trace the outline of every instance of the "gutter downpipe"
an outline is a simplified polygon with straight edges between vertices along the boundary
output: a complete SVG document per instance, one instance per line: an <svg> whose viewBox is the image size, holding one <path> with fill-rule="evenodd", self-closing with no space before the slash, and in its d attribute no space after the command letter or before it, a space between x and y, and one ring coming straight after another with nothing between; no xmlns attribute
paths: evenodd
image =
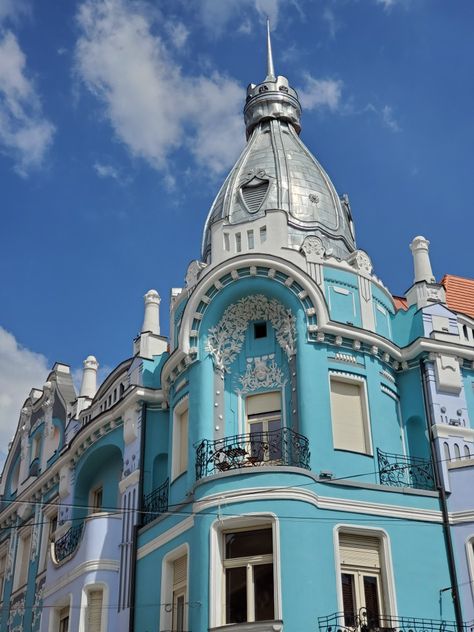
<svg viewBox="0 0 474 632"><path fill-rule="evenodd" d="M146 402L142 401L141 424L141 437L139 471L138 492L137 505L136 503L137 511L136 520L133 529L131 557L132 559L130 583L130 604L129 627L129 632L134 632L135 630L136 576L138 531L142 524L142 512L143 504L142 500L143 496L143 479L144 463L145 445L146 423Z"/></svg>
<svg viewBox="0 0 474 632"><path fill-rule="evenodd" d="M426 369L423 360L420 360L420 368L422 379L423 400L429 426L428 430L430 441L430 447L436 486L439 493L439 497L443 520L443 529L448 560L448 564L451 583L451 592L457 627L459 632L465 631L461 606L456 568L454 556L454 551L451 534L451 527L449 521L446 493L441 474L440 472L441 464L436 455L432 433L433 422L432 413L428 398L427 379Z"/></svg>

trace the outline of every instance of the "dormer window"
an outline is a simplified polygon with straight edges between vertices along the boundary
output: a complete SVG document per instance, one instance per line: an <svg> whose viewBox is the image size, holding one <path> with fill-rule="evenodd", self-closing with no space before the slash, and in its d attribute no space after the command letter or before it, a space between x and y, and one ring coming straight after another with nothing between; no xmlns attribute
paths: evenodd
<svg viewBox="0 0 474 632"><path fill-rule="evenodd" d="M254 177L241 188L241 194L247 210L251 213L257 212L260 208L266 195L269 185L269 181Z"/></svg>

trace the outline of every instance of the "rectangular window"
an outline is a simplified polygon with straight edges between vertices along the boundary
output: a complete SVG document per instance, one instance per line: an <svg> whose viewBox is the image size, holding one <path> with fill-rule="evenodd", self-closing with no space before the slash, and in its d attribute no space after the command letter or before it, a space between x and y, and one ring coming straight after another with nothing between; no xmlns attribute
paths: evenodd
<svg viewBox="0 0 474 632"><path fill-rule="evenodd" d="M185 409L181 408L176 411L174 417L173 440L173 473L175 478L187 470L188 466L188 419L189 413L187 408Z"/></svg>
<svg viewBox="0 0 474 632"><path fill-rule="evenodd" d="M380 626L380 618L385 611L384 604L384 592L382 579L381 556L380 550L381 544L380 539L376 537L342 533L339 536L339 549L341 568L340 576L345 625L349 627L356 625L356 617L361 611L365 611L367 620L362 623L367 623L369 629Z"/></svg>
<svg viewBox="0 0 474 632"><path fill-rule="evenodd" d="M92 490L91 495L90 505L91 513L98 513L102 511L103 507L103 486L99 486Z"/></svg>
<svg viewBox="0 0 474 632"><path fill-rule="evenodd" d="M15 590L27 583L30 558L31 534L31 529L28 529L21 534L19 539L17 557L18 555L14 584Z"/></svg>
<svg viewBox="0 0 474 632"><path fill-rule="evenodd" d="M266 526L262 528L249 530L236 530L223 533L225 586L225 624L270 620L274 620L274 589L273 548L272 527Z"/></svg>
<svg viewBox="0 0 474 632"><path fill-rule="evenodd" d="M252 230L247 231L248 248L249 250L254 249L255 245L254 240L254 231Z"/></svg>
<svg viewBox="0 0 474 632"><path fill-rule="evenodd" d="M368 438L368 428L364 389L362 383L337 379L331 376L330 381L332 423L334 448L367 454L370 453L370 444Z"/></svg>
<svg viewBox="0 0 474 632"><path fill-rule="evenodd" d="M276 461L282 459L282 434L281 429L282 425L281 414L281 394L279 391L249 396L246 399L246 408L248 429L250 436L251 454L248 460L253 462L268 461Z"/></svg>
<svg viewBox="0 0 474 632"><path fill-rule="evenodd" d="M100 589L97 589L88 591L87 612L87 632L101 632L102 613L103 601L103 591Z"/></svg>
<svg viewBox="0 0 474 632"><path fill-rule="evenodd" d="M225 251L229 251L230 249L230 244L229 233L225 233L223 234L224 242L224 249Z"/></svg>
<svg viewBox="0 0 474 632"><path fill-rule="evenodd" d="M260 241L262 244L266 241L267 237L267 231L266 226L262 226L260 229Z"/></svg>
<svg viewBox="0 0 474 632"><path fill-rule="evenodd" d="M0 553L0 603L3 599L3 594L5 579L6 566L7 556L7 552L8 551L4 550Z"/></svg>
<svg viewBox="0 0 474 632"><path fill-rule="evenodd" d="M173 561L173 590L172 601L173 605L172 620L172 632L185 632L186 606L187 578L187 554Z"/></svg>
<svg viewBox="0 0 474 632"><path fill-rule="evenodd" d="M59 612L59 621L58 632L69 632L69 607L64 607L66 608L62 608Z"/></svg>
<svg viewBox="0 0 474 632"><path fill-rule="evenodd" d="M241 233L236 233L235 236L236 251L239 252L241 252Z"/></svg>

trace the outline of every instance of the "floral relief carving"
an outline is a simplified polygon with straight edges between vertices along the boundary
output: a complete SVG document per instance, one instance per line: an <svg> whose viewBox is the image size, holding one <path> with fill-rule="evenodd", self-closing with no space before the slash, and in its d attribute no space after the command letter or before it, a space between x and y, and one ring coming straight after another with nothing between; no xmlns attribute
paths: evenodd
<svg viewBox="0 0 474 632"><path fill-rule="evenodd" d="M23 632L23 619L25 612L25 596L21 594L21 597L14 601L11 606L10 609L8 621L7 623L9 632Z"/></svg>
<svg viewBox="0 0 474 632"><path fill-rule="evenodd" d="M275 299L269 299L263 295L250 295L227 307L219 323L214 327L209 328L206 345L206 349L212 357L217 369L226 371L241 350L245 337L246 328L251 320L265 320L270 321L276 333L277 342L290 359L296 352L296 323L294 315Z"/></svg>
<svg viewBox="0 0 474 632"><path fill-rule="evenodd" d="M241 387L238 392L245 394L256 390L260 388L281 388L286 382L283 372L277 365L273 356L258 358L251 358L247 359L247 366L244 375L240 376L239 380Z"/></svg>
<svg viewBox="0 0 474 632"><path fill-rule="evenodd" d="M348 262L358 270L367 274L372 274L373 268L372 263L369 257L365 251L361 250L357 250L348 258Z"/></svg>
<svg viewBox="0 0 474 632"><path fill-rule="evenodd" d="M307 257L310 256L314 256L319 258L323 258L326 252L325 246L320 238L311 234L310 236L306 237L301 247L301 249Z"/></svg>
<svg viewBox="0 0 474 632"><path fill-rule="evenodd" d="M34 630L39 629L40 619L41 621L42 605L43 597L45 582L44 578L40 585L37 585L35 595L35 600L32 609L32 629Z"/></svg>

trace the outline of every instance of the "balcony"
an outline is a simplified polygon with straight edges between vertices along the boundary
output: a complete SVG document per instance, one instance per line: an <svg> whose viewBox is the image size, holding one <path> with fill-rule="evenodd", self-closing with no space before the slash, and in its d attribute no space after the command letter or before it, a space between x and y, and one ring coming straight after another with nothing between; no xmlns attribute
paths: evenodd
<svg viewBox="0 0 474 632"><path fill-rule="evenodd" d="M82 535L84 523L82 521L79 525L73 526L61 537L53 543L53 559L57 565L62 562L67 558L73 555L77 548Z"/></svg>
<svg viewBox="0 0 474 632"><path fill-rule="evenodd" d="M151 522L161 514L167 512L168 506L169 478L164 483L143 498L142 521L143 526Z"/></svg>
<svg viewBox="0 0 474 632"><path fill-rule="evenodd" d="M377 449L379 479L381 485L385 485L427 490L431 491L435 490L435 482L432 461L420 458L382 452L380 449Z"/></svg>
<svg viewBox="0 0 474 632"><path fill-rule="evenodd" d="M196 447L196 480L215 474L232 470L250 469L255 467L276 466L290 466L309 469L310 456L308 439L288 428L282 428L277 430L265 432L254 432L249 434L237 435L216 440L203 439Z"/></svg>
<svg viewBox="0 0 474 632"><path fill-rule="evenodd" d="M70 568L75 568L85 562L104 559L119 561L119 545L121 538L122 515L103 513L90 514L82 521L75 524L62 536L51 545L51 556L55 573L62 573Z"/></svg>
<svg viewBox="0 0 474 632"><path fill-rule="evenodd" d="M455 622L451 621L406 617L393 617L389 615L381 614L369 614L364 607L357 613L338 612L325 617L318 618L319 632L433 632L473 632L472 624L465 623L460 629Z"/></svg>

